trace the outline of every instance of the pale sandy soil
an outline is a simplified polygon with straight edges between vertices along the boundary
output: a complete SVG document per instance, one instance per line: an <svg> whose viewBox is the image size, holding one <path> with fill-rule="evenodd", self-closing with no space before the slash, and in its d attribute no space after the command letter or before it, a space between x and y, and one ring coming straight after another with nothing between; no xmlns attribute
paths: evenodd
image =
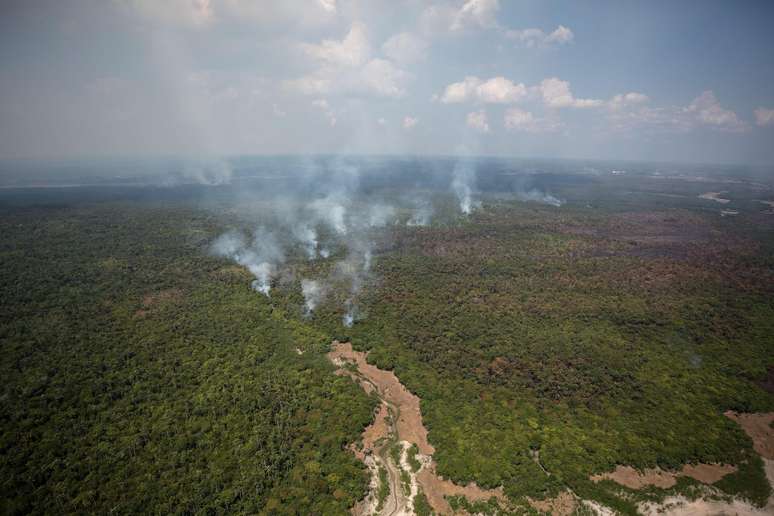
<svg viewBox="0 0 774 516"><path fill-rule="evenodd" d="M710 200L718 202L722 204L726 204L730 202L730 199L721 198L720 195L725 192L707 192L698 196L698 197L703 199Z"/></svg>
<svg viewBox="0 0 774 516"><path fill-rule="evenodd" d="M378 465L386 468L390 478L391 492L379 514L393 516L404 514L413 514L413 498L421 489L435 513L441 515L453 513L444 496L465 496L471 502L496 498L506 505L507 500L501 488L490 490L483 489L472 483L466 486L460 486L439 476L436 472L436 465L432 458L434 449L427 439L427 430L423 425L419 398L407 390L393 372L381 370L366 362L366 354L352 350L351 344L334 341L328 356L333 363L341 367L348 362L356 364L357 374L342 368L337 370L337 374L349 375L365 389L369 388L377 393L382 402L375 416L374 422L364 431L362 437L363 445L362 450L352 448L357 457L365 462L372 474L371 493L352 510L355 515L373 514L376 508L375 491L378 485ZM388 452L389 445L384 444L388 437L391 443L395 438L403 447L400 464L394 464ZM414 443L418 449L417 459L423 465L417 473L412 472L407 460L406 451ZM404 492L400 479L401 471L405 471L411 480L409 493ZM390 413L395 416L394 421L389 417Z"/></svg>

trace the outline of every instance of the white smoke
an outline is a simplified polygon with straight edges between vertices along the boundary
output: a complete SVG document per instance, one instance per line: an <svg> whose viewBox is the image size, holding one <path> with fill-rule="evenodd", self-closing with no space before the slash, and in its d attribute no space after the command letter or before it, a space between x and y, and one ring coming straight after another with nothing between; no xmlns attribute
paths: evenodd
<svg viewBox="0 0 774 516"><path fill-rule="evenodd" d="M311 175L303 179L305 183L298 190L284 197L280 195L273 197L269 204L264 201L245 203L248 217L259 218L276 230L288 247L300 249L307 260L326 259L343 249L345 257L337 262L329 277L313 280L301 279L305 316L310 317L334 285L341 286L345 312L343 324L351 325L363 316L359 305L362 292L371 277L374 260L375 236L383 233L378 230L394 223L397 212L393 203L381 201L361 203L356 195L358 176L357 168L336 163L330 175L316 175L316 163L309 163ZM274 234L259 228L252 237L233 230L221 236L212 244L212 253L232 259L249 270L253 276L252 288L268 297L271 293L273 281L283 273L282 267L286 260L283 249ZM430 207L425 202L420 222L429 219Z"/></svg>
<svg viewBox="0 0 774 516"><path fill-rule="evenodd" d="M389 221L395 217L395 210L392 206L381 204L376 204L369 207L368 224L372 227L382 227L388 224Z"/></svg>
<svg viewBox="0 0 774 516"><path fill-rule="evenodd" d="M317 219L329 225L334 231L340 235L346 234L348 230L346 218L347 212L344 200L333 196L329 196L325 198L313 201L309 206L315 215Z"/></svg>
<svg viewBox="0 0 774 516"><path fill-rule="evenodd" d="M348 243L350 247L347 259L337 262L336 274L338 277L350 283L350 289L349 296L345 302L346 313L343 317L343 324L349 327L359 318L359 310L357 300L361 290L371 271L373 255L371 247L372 243L368 240L354 240Z"/></svg>
<svg viewBox="0 0 774 516"><path fill-rule="evenodd" d="M533 201L558 207L562 206L565 202L552 195L535 189L524 192L520 192L516 194L517 198L523 201Z"/></svg>
<svg viewBox="0 0 774 516"><path fill-rule="evenodd" d="M317 258L319 245L317 234L315 228L305 223L301 223L294 226L292 230L293 235L302 245L309 261Z"/></svg>
<svg viewBox="0 0 774 516"><path fill-rule="evenodd" d="M234 231L230 231L218 237L211 245L211 251L218 256L234 259L234 257L238 252L246 247L245 237L241 233Z"/></svg>
<svg viewBox="0 0 774 516"><path fill-rule="evenodd" d="M326 290L323 284L316 280L312 280L302 279L301 282L302 293L305 300L305 316L310 317L316 308L320 303L324 297Z"/></svg>
<svg viewBox="0 0 774 516"><path fill-rule="evenodd" d="M248 269L256 278L251 284L251 286L255 291L263 294L268 297L271 287L271 279L275 272L275 268L271 263L265 262L260 262L262 263L248 265Z"/></svg>
<svg viewBox="0 0 774 516"><path fill-rule="evenodd" d="M458 199L461 212L469 216L475 206L472 199L472 187L475 180L475 173L470 164L462 161L458 161L455 166L452 184L452 188Z"/></svg>
<svg viewBox="0 0 774 516"><path fill-rule="evenodd" d="M433 214L433 209L431 204L426 200L418 200L416 203L416 207L406 224L409 226L425 226L429 225Z"/></svg>
<svg viewBox="0 0 774 516"><path fill-rule="evenodd" d="M236 231L230 231L222 235L215 240L211 247L213 254L231 259L248 269L255 278L252 284L252 288L268 297L271 289L271 280L276 275L277 264L283 263L285 258L282 248L274 235L263 228L258 228L255 232L251 243L248 243L244 235Z"/></svg>
<svg viewBox="0 0 774 516"><path fill-rule="evenodd" d="M197 161L187 162L180 171L179 174L183 182L194 182L200 184L212 186L230 184L233 174L231 166L228 162L222 159L204 159Z"/></svg>
<svg viewBox="0 0 774 516"><path fill-rule="evenodd" d="M347 300L347 311L343 317L342 322L345 327L351 328L354 323L355 319L355 314L351 300Z"/></svg>

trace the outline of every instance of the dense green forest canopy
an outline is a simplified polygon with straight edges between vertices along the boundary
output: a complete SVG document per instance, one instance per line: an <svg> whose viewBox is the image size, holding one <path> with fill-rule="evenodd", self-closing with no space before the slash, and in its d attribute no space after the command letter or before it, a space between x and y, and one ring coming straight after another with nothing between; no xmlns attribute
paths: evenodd
<svg viewBox="0 0 774 516"><path fill-rule="evenodd" d="M269 298L250 289L252 276L243 268L210 252L212 242L225 231L254 224L253 217L216 195L110 195L21 191L20 195L3 194L0 206L0 339L4 356L0 364L0 466L3 513L204 512L342 514L366 493L368 476L348 449L371 419L376 402L346 377L336 376L324 355L332 338L349 339L381 368L390 369L419 397L441 476L504 489L513 500L549 497L566 488L627 513L634 510L633 499L664 495L653 490L635 494L609 482L591 483L588 475L611 470L616 464L673 469L690 462L722 462L740 466L715 487L762 505L771 491L747 435L722 413L774 411L774 219L757 200L760 190L725 184L737 215L721 216L719 207L696 196L710 188L686 181L658 182L632 177L588 181L548 175L541 180L568 203L560 207L484 194L478 210L460 217L450 196L429 191L436 217L425 226L389 225L374 230L374 266L358 298L360 314L351 329L341 326L347 290L336 283L312 316L305 315L300 278L328 278L345 251L334 246L329 258L309 262L298 249L291 251ZM374 184L367 197L398 195L386 185ZM673 491L690 492L694 481L682 478Z"/></svg>

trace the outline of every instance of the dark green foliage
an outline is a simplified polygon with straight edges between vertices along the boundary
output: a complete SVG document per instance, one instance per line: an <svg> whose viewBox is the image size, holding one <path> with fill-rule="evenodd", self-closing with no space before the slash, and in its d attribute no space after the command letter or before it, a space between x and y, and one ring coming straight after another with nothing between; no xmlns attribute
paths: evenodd
<svg viewBox="0 0 774 516"><path fill-rule="evenodd" d="M438 212L442 218L431 227L386 229L378 236L374 276L357 301L366 317L344 332L341 325L343 293L335 288L310 320L301 317L303 301L297 281L276 285L269 300L250 290L247 271L206 254L207 243L232 222L186 204L122 203L0 207L0 341L4 357L0 365L0 467L3 513L153 512L342 514L366 493L368 475L345 446L358 440L377 403L348 378L335 376L324 355L332 338L351 340L357 350L370 350L369 361L394 372L422 401L422 412L441 475L461 483L473 481L486 488L501 486L513 501L550 497L566 488L624 514L634 514L637 502L670 493L695 494L697 483L683 478L673 490L629 491L611 482L591 483L588 475L611 470L618 464L675 469L688 462L725 462L740 466L715 487L762 505L770 490L748 437L723 411L774 411L774 398L763 382L774 365L774 235L771 216L756 215L755 192L745 194L749 212L725 220L695 197L699 185L676 185L683 198L664 197L642 178L620 178L627 192L597 180L556 187L571 203L561 208L495 200L468 219L457 216L448 202ZM297 263L287 263L297 277L327 277L334 260ZM490 512L494 506L454 499L455 506ZM390 486L382 469L378 496L385 500ZM414 499L419 514L430 513L425 496ZM417 470L416 450L409 450L409 464Z"/></svg>
<svg viewBox="0 0 774 516"><path fill-rule="evenodd" d="M201 243L215 232L214 221L204 215L176 209L108 205L56 211L30 209L3 215L0 254L0 293L4 307L0 316L0 340L3 345L0 452L3 513L131 513L224 512L343 513L366 492L367 477L360 463L345 448L370 421L373 403L351 380L333 375L319 342L330 342L327 336L274 313L270 305L249 289L246 273L204 253ZM302 357L293 352L296 346L308 350Z"/></svg>
<svg viewBox="0 0 774 516"><path fill-rule="evenodd" d="M396 231L394 249L378 258L379 283L368 299L369 317L351 328L354 346L370 350L369 361L398 375L404 384L422 398L423 417L436 452L439 474L461 483L474 481L487 488L503 485L508 496L546 498L565 488L582 489L601 502L630 513L635 507L609 490L584 487L590 474L611 470L618 464L676 469L689 462L719 462L742 464L752 453L751 442L737 424L722 415L725 410L753 412L774 410L774 397L759 386L774 361L774 263L768 243L774 233L763 234L739 218L733 226L712 216L677 210L668 212L588 213L568 205L559 213L548 208L527 208L517 203L488 206L467 225ZM753 461L747 469L717 485L728 494L741 495L761 504L768 492L762 467ZM669 242L657 247L651 234ZM540 466L532 455L532 450L540 450Z"/></svg>
<svg viewBox="0 0 774 516"><path fill-rule="evenodd" d="M747 459L741 462L737 472L725 477L715 485L720 489L726 492L733 493L737 493L757 505L761 506L765 505L770 495L770 487L765 477L761 477L759 473L763 467L762 460L756 453L750 453Z"/></svg>
<svg viewBox="0 0 774 516"><path fill-rule="evenodd" d="M418 472L421 467L421 463L416 459L416 455L418 452L418 448L416 444L412 444L407 451L407 460L413 472Z"/></svg>
<svg viewBox="0 0 774 516"><path fill-rule="evenodd" d="M424 493L420 491L413 499L413 504L414 510L417 516L431 516L433 513L432 509Z"/></svg>
<svg viewBox="0 0 774 516"><path fill-rule="evenodd" d="M493 515L501 513L503 511L494 497L486 501L469 502L467 498L461 496L451 496L447 498L449 504L455 513L463 511L469 514L476 514Z"/></svg>

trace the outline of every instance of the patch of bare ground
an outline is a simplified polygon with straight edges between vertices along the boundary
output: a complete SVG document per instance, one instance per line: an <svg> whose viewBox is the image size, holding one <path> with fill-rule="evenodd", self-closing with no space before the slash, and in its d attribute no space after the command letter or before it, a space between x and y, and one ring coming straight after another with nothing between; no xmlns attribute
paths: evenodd
<svg viewBox="0 0 774 516"><path fill-rule="evenodd" d="M506 504L507 500L501 488L490 490L483 489L472 483L464 487L438 476L432 456L435 450L427 439L427 431L422 420L419 398L406 389L392 371L385 371L367 363L365 353L352 350L351 344L333 341L328 357L338 367L337 374L350 376L369 392L376 392L381 401L373 423L362 433L362 448L350 447L356 456L365 463L371 473L371 492L352 509L353 514L358 515L377 513L392 516L400 514L414 514L413 498L421 489L436 515L452 514L452 510L445 496L464 496L472 502L489 499L494 497ZM390 492L386 501L379 507L375 493L378 486L378 471L381 466L388 471ZM413 471L406 457L406 450L412 445L416 445L419 452L416 457L421 466L417 472ZM396 443L401 447L401 455L397 465L389 452L389 448ZM348 363L354 365L356 370L347 369ZM408 477L408 489L402 477Z"/></svg>
<svg viewBox="0 0 774 516"><path fill-rule="evenodd" d="M378 442L384 438L388 437L390 429L388 422L389 412L387 405L381 402L377 411L373 422L363 431L362 438L362 450L355 450L355 454L360 460L364 460L366 454L372 454L376 451Z"/></svg>
<svg viewBox="0 0 774 516"><path fill-rule="evenodd" d="M434 449L427 439L427 431L422 422L419 398L407 390L392 371L382 370L366 362L366 353L354 351L350 343L340 343L335 341L328 356L333 360L337 359L354 363L359 373L374 386L378 395L385 401L399 408L400 412L396 422L397 432L401 439L417 445L420 453L426 455L434 454Z"/></svg>
<svg viewBox="0 0 774 516"><path fill-rule="evenodd" d="M722 464L699 464L693 465L687 464L681 470L676 472L666 471L659 468L651 468L640 471L630 466L618 465L614 471L591 476L590 479L595 482L608 479L634 490L638 490L648 486L652 486L664 489L673 487L676 483L678 477L683 476L689 477L705 484L712 484L720 480L725 476L736 471L737 466Z"/></svg>
<svg viewBox="0 0 774 516"><path fill-rule="evenodd" d="M445 479L437 474L435 463L432 462L421 469L417 475L417 479L425 494L430 505L437 514L451 514L452 510L445 497L450 496L463 496L472 502L488 500L493 497L497 498L503 505L507 505L507 500L501 488L490 490L482 489L474 483L463 486L455 484L449 480Z"/></svg>
<svg viewBox="0 0 774 516"><path fill-rule="evenodd" d="M694 465L684 465L680 475L689 477L705 484L713 484L719 481L728 474L735 473L738 469L735 465L719 464L698 464Z"/></svg>
<svg viewBox="0 0 774 516"><path fill-rule="evenodd" d="M643 503L638 506L639 512L648 516L664 515L683 516L727 515L744 516L761 516L774 514L774 493L769 499L765 507L757 507L747 502L740 500L725 501L721 500L709 500L702 498L690 500L682 496L670 496L660 503ZM724 414L738 423L753 441L754 448L763 459L766 476L770 485L774 488L774 430L771 425L774 421L774 413L738 413L729 411Z"/></svg>
<svg viewBox="0 0 774 516"><path fill-rule="evenodd" d="M575 496L569 491L564 491L555 497L543 500L534 500L530 498L527 499L530 506L541 513L553 516L568 516L574 513L577 507L577 501Z"/></svg>
<svg viewBox="0 0 774 516"><path fill-rule="evenodd" d="M591 476L590 479L595 482L603 480L611 480L619 484L635 490L641 489L647 486L653 486L666 489L675 485L676 481L675 474L656 468L640 471L630 466L618 465L614 471L606 473Z"/></svg>
<svg viewBox="0 0 774 516"><path fill-rule="evenodd" d="M764 459L774 460L774 428L771 427L774 422L774 412L766 413L738 413L731 411L727 411L725 416L737 422L752 440L755 451Z"/></svg>

